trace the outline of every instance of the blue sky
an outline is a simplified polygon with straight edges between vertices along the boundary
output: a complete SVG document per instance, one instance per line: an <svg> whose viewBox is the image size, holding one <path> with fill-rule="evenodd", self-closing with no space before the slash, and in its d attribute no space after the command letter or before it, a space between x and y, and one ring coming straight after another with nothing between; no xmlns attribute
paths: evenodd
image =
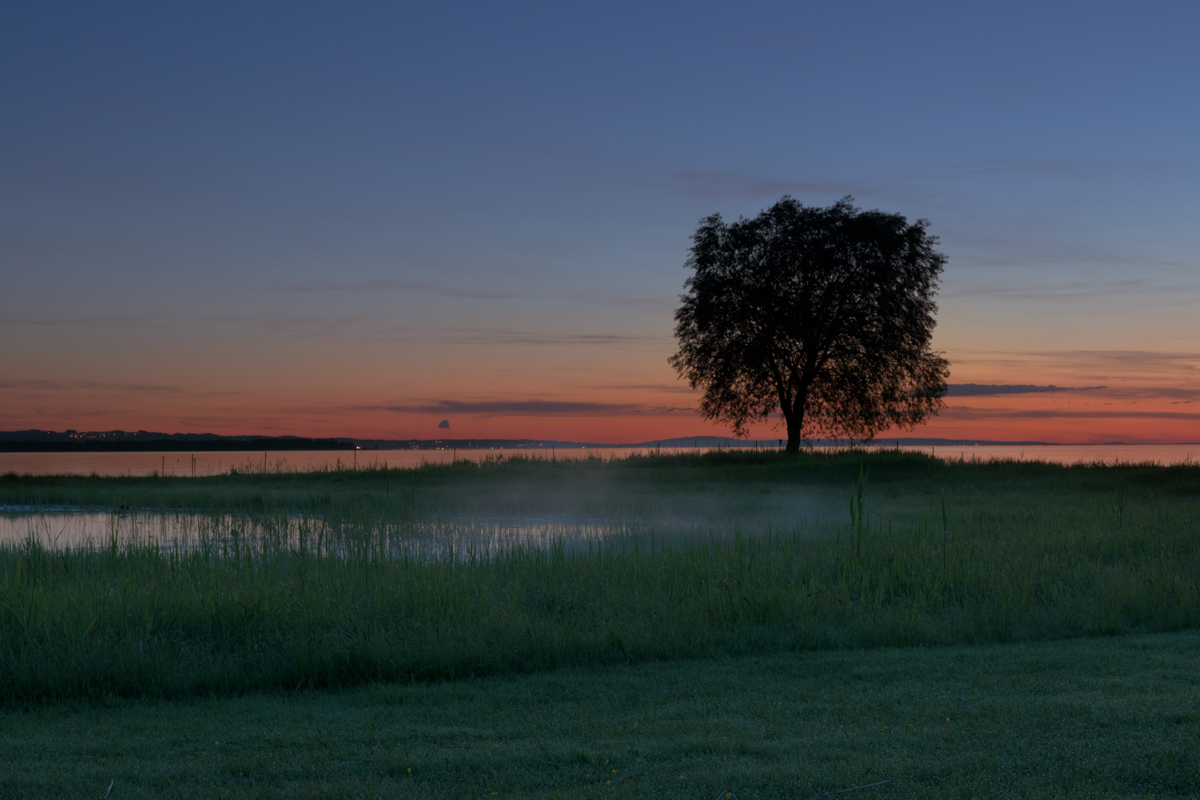
<svg viewBox="0 0 1200 800"><path fill-rule="evenodd" d="M690 412L696 400L666 364L689 238L701 216L754 214L786 193L821 206L850 193L860 206L928 218L948 257L936 345L950 357L954 383L1104 386L1130 414L1157 413L1197 395L1200 360L1200 200L1196 143L1200 138L1200 7L1190 3L1080 4L853 3L407 6L391 4L61 4L9 4L0 11L0 300L0 428L131 428L432 437L438 418L409 410L447 402L505 410L452 419L455 433L626 439L719 431ZM1146 418L1103 416L1063 436L1137 435ZM992 422L972 406L973 436L1008 430L1003 405ZM528 402L578 404L578 413L516 413ZM1053 413L1061 394L1041 392L1032 399ZM1188 439L1200 439L1200 418L1179 420Z"/></svg>

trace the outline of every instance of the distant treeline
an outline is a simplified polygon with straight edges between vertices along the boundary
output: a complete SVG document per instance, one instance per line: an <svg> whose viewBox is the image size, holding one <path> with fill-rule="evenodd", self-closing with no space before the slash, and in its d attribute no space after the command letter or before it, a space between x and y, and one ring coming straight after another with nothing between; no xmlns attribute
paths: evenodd
<svg viewBox="0 0 1200 800"><path fill-rule="evenodd" d="M707 448L730 449L771 449L783 446L781 439L748 440L713 436L680 437L625 444L607 444L587 442L525 439L411 439L403 440L332 438L316 439L291 436L225 436L208 433L171 434L143 431L116 431L94 432L25 430L21 431L0 431L0 452L256 451L351 450L357 447L367 450L524 450L630 448L676 449ZM1031 441L1015 442L929 438L886 438L870 442L874 446L948 446L981 445L1037 446L1049 443ZM811 444L824 447L854 445L847 440L815 440Z"/></svg>
<svg viewBox="0 0 1200 800"><path fill-rule="evenodd" d="M354 450L356 444L348 439L316 439L299 437L221 436L214 434L161 434L143 431L133 432L117 431L80 433L72 430L61 432L31 430L0 432L0 452L129 452L168 451L172 452L245 451Z"/></svg>

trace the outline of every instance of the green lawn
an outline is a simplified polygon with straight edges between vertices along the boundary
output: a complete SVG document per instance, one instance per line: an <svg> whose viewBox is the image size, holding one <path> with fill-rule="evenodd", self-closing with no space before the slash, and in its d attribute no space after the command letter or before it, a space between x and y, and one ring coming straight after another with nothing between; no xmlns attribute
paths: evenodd
<svg viewBox="0 0 1200 800"><path fill-rule="evenodd" d="M1184 797L1200 795L1200 633L1177 633L1020 644L860 650L565 669L533 676L497 677L430 684L377 684L339 691L278 692L182 701L116 700L98 706L61 704L0 712L0 798L100 797L112 781L111 797L533 797L802 798L888 780L841 797Z"/></svg>

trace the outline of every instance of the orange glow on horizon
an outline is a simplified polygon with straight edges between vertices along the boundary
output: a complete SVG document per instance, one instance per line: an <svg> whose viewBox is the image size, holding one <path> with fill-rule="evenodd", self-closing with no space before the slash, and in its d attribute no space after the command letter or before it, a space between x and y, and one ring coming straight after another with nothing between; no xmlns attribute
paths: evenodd
<svg viewBox="0 0 1200 800"><path fill-rule="evenodd" d="M727 426L704 420L696 413L699 395L678 379L666 363L673 342L662 336L634 349L603 346L429 345L408 356L393 347L361 342L273 340L273 335L211 344L215 351L234 354L219 359L192 345L161 349L156 339L131 340L119 361L84 344L75 362L57 373L34 366L0 384L0 429L113 430L397 439L534 438L617 444L683 437L733 435ZM913 431L883 431L879 438L911 437L1006 441L1169 443L1200 442L1200 392L1189 381L1196 368L1182 357L1119 353L1008 356L968 351L950 354L953 384L1026 384L1067 389L1037 393L947 397L944 411ZM787 437L781 426L764 422L751 428L750 438L772 440Z"/></svg>
<svg viewBox="0 0 1200 800"><path fill-rule="evenodd" d="M535 438L615 444L694 436L732 436L729 427L703 419L694 411L695 399L676 395L669 410L633 395L606 398L613 411L542 414L389 410L385 408L307 408L265 398L262 405L219 403L183 397L168 404L130 398L90 404L85 413L67 407L22 418L19 409L9 404L2 423L5 429L143 430L241 435L249 434L394 439ZM997 397L949 397L944 411L912 431L891 430L881 433L878 439L909 437L1066 443L1179 443L1200 441L1200 403L1157 399L1123 402L1063 395L1012 395ZM749 439L786 438L782 425L763 423L751 427ZM444 418L451 422L448 430L437 426Z"/></svg>

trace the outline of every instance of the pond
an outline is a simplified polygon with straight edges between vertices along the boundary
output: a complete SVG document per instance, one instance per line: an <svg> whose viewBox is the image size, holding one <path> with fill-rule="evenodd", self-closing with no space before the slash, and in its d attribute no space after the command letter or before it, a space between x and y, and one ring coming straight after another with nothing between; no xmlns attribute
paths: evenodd
<svg viewBox="0 0 1200 800"><path fill-rule="evenodd" d="M0 507L0 546L18 546L31 540L51 550L134 545L168 549L227 548L239 543L259 550L299 549L346 554L366 550L392 556L443 557L453 552L464 557L491 554L517 546L531 546L548 550L557 546L572 552L598 546L647 546L711 532L684 520L651 520L534 516L488 516L430 515L401 522L375 521L369 524L335 525L315 515L252 515L180 512L117 512L89 509L9 507Z"/></svg>

